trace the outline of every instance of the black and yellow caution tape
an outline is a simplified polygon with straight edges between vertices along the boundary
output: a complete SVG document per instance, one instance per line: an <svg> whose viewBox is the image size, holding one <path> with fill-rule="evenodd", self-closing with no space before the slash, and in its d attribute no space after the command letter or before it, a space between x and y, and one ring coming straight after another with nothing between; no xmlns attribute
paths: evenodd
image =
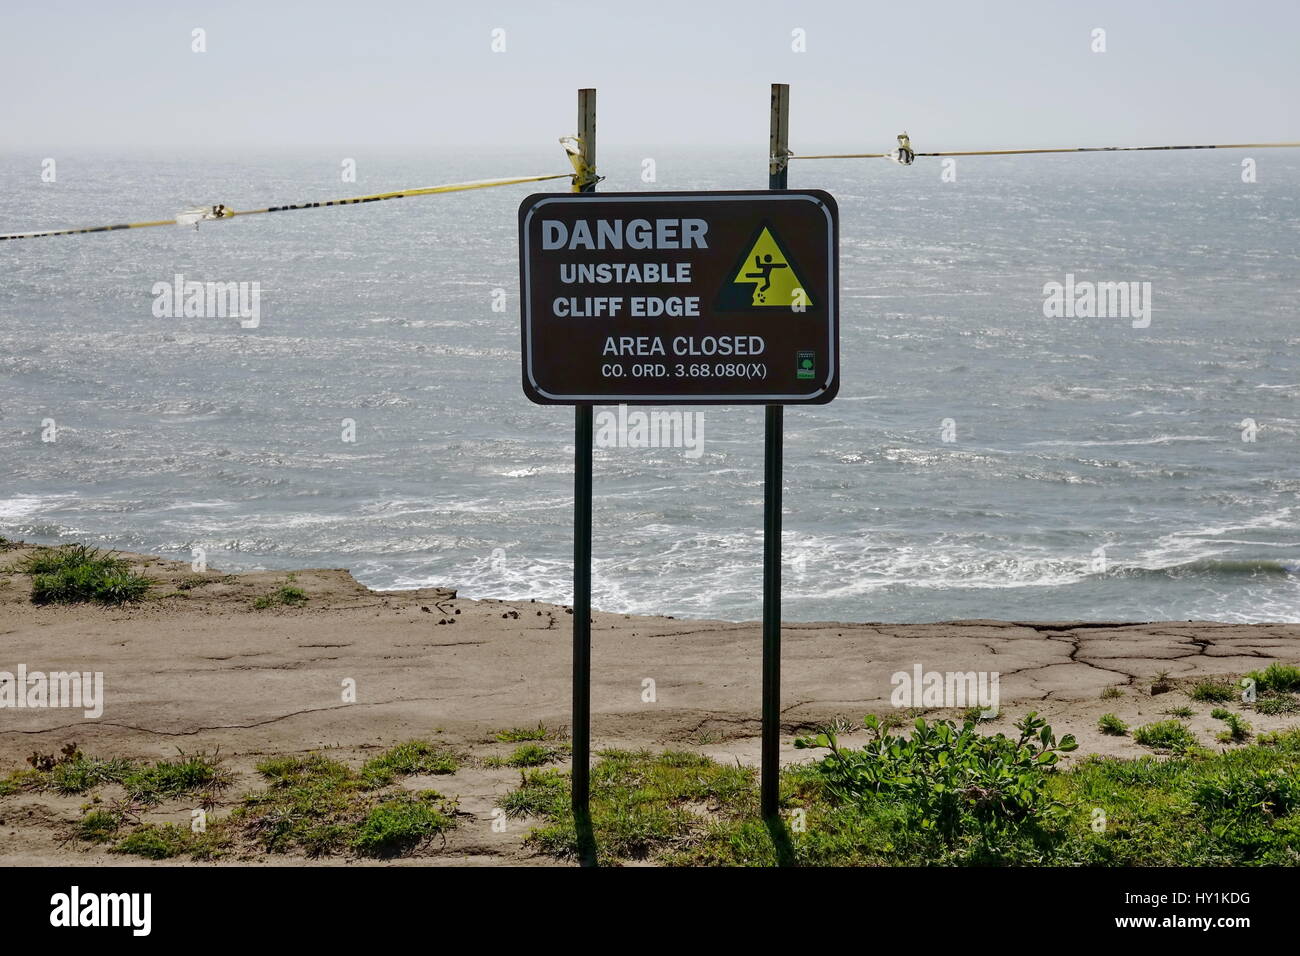
<svg viewBox="0 0 1300 956"><path fill-rule="evenodd" d="M917 151L912 154L916 157L950 157L1101 152L1224 149L1293 148L1300 147L1300 142L1274 142L1270 143L1251 143L1196 145L1128 146L1036 148L926 152ZM820 159L898 158L898 150L884 153L851 153L810 155L800 154L791 154L790 159Z"/></svg>
<svg viewBox="0 0 1300 956"><path fill-rule="evenodd" d="M54 236L113 231L138 228L145 228L159 226L172 226L177 225L177 220L167 220L120 224L104 226L22 233L0 235L0 240L35 238Z"/></svg>
<svg viewBox="0 0 1300 956"><path fill-rule="evenodd" d="M173 219L82 228L44 231L0 235L0 240L35 238L164 226L187 225L251 215L367 203L418 196L464 191L574 177L569 173L464 182L380 193L356 197L271 206L259 209L238 211L221 204L183 212Z"/></svg>

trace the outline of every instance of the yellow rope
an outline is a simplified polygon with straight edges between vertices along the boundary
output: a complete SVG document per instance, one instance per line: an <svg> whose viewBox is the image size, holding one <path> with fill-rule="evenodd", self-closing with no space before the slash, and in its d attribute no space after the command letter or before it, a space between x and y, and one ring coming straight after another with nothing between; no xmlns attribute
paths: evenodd
<svg viewBox="0 0 1300 956"><path fill-rule="evenodd" d="M881 153L839 154L810 155L792 154L787 158L794 159L845 159L868 158L886 158L889 154Z"/></svg>
<svg viewBox="0 0 1300 956"><path fill-rule="evenodd" d="M1300 142L1276 142L1270 143L1152 146L1042 148L931 152L915 152L914 156L939 157L1046 154L1051 153L1187 150L1218 149L1291 148L1300 147ZM857 153L853 154L828 154L810 155L792 154L791 159L845 159L868 158L891 158L891 153Z"/></svg>
<svg viewBox="0 0 1300 956"><path fill-rule="evenodd" d="M569 173L465 182L372 194L358 197L272 206L260 209L237 211L218 203L203 211L196 212L188 222L182 217L169 220L130 223L93 227L0 235L0 240L34 238L185 224L202 221L216 221L240 216L365 203L417 196L463 191L572 177Z"/></svg>
<svg viewBox="0 0 1300 956"><path fill-rule="evenodd" d="M580 146L575 138L567 137L562 141L574 167L574 173L556 174L475 181L387 192L340 199L273 206L253 210L237 211L220 204L169 220L139 222L102 226L0 235L0 240L36 238L186 224L268 213L357 204L441 193L454 192L566 178L572 179L575 191L600 177L582 161ZM1300 142L1151 146L1038 148L928 152L914 152L915 157L946 157L1098 152L1219 149L1300 148ZM810 155L788 154L788 158L813 160L875 158L894 158L894 153L840 153Z"/></svg>

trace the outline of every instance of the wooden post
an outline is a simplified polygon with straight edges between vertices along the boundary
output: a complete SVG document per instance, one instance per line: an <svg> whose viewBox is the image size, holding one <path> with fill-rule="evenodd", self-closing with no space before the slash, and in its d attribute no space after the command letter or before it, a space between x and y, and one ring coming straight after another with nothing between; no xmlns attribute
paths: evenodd
<svg viewBox="0 0 1300 956"><path fill-rule="evenodd" d="M596 90L592 88L578 90L578 136L580 141L584 165L594 176L596 151ZM595 192L595 178L589 183L574 183L573 192Z"/></svg>
<svg viewBox="0 0 1300 956"><path fill-rule="evenodd" d="M769 149L769 189L787 189L788 156L789 84L771 84L771 99Z"/></svg>
<svg viewBox="0 0 1300 956"><path fill-rule="evenodd" d="M580 857L584 862L594 862L594 845L590 825L589 800L590 756L590 647L593 405L580 403L575 407L574 556L572 750L571 776L572 804L579 837ZM596 89L580 89L578 93L578 134L581 146L582 169L574 184L574 192L595 192Z"/></svg>

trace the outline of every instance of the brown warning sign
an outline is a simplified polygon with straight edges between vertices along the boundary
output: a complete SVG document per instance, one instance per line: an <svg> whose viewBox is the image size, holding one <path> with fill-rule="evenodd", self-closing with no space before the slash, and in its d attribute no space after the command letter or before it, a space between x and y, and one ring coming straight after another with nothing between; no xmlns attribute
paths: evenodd
<svg viewBox="0 0 1300 956"><path fill-rule="evenodd" d="M829 402L838 391L838 209L832 196L819 190L666 193L543 194L527 197L519 209L523 377L525 395L542 404L654 403L659 404L792 404Z"/></svg>

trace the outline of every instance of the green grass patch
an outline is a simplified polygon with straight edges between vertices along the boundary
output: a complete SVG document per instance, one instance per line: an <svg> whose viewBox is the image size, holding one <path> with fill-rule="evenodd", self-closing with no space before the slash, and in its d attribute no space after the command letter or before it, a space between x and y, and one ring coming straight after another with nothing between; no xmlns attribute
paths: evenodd
<svg viewBox="0 0 1300 956"><path fill-rule="evenodd" d="M546 740L552 733L540 722L535 728L514 728L498 731L495 735L495 739L500 742L515 743Z"/></svg>
<svg viewBox="0 0 1300 956"><path fill-rule="evenodd" d="M641 858L674 865L772 865L784 858L800 865L1236 866L1241 865L1296 865L1300 849L1300 729L1261 735L1257 743L1216 754L1197 748L1177 756L1128 759L1094 756L1061 770L1055 758L1067 743L1037 718L1028 717L1012 736L976 734L975 724L919 723L907 737L876 729L865 748L842 748L832 732L803 737L805 747L830 750L818 763L792 766L782 772L780 798L786 835L779 841L759 818L754 770L724 766L697 754L604 751L592 771L592 822L600 860L611 863ZM567 772L544 768L522 770L519 786L499 802L509 817L539 821L526 839L541 852L565 859L577 851ZM1157 736L1166 744L1180 735L1163 732Z"/></svg>
<svg viewBox="0 0 1300 956"><path fill-rule="evenodd" d="M1255 671L1245 675L1255 681L1257 691L1268 693L1286 693L1300 690L1300 667L1274 662L1262 671Z"/></svg>
<svg viewBox="0 0 1300 956"><path fill-rule="evenodd" d="M740 820L758 810L754 769L722 765L694 753L602 750L591 774L591 815L598 842L598 859L607 862L648 858L702 837L715 820ZM566 859L578 855L578 836L570 806L570 776L553 769L530 769L522 771L520 787L505 797L500 803L509 818L540 817L544 822L527 836L528 843L545 853Z"/></svg>
<svg viewBox="0 0 1300 956"><path fill-rule="evenodd" d="M455 822L452 812L435 791L426 791L417 795L406 795L382 802L369 811L355 827L350 844L359 853L370 856L393 856L410 851L428 839L453 827Z"/></svg>
<svg viewBox="0 0 1300 956"><path fill-rule="evenodd" d="M123 811L96 809L86 813L76 827L76 834L80 839L94 843L112 843L109 852L160 860L186 856L199 861L213 861L228 855L235 847L224 820L215 822L199 832L170 823L134 823L128 821Z"/></svg>
<svg viewBox="0 0 1300 956"><path fill-rule="evenodd" d="M77 825L77 836L81 839L89 842L100 843L107 842L115 837L121 825L121 819L117 814L104 809L92 809L83 816Z"/></svg>
<svg viewBox="0 0 1300 956"><path fill-rule="evenodd" d="M457 758L452 752L428 740L411 740L388 750L364 764L361 772L368 786L375 787L389 785L396 777L417 774L454 774L459 766Z"/></svg>
<svg viewBox="0 0 1300 956"><path fill-rule="evenodd" d="M1221 742L1242 742L1249 738L1251 729L1250 724L1236 714L1223 708L1214 708L1211 712L1211 717L1223 721L1228 728L1217 735L1217 739Z"/></svg>
<svg viewBox="0 0 1300 956"><path fill-rule="evenodd" d="M493 756L486 758L483 762L486 767L511 767L516 768L537 767L561 759L569 753L568 746L552 746L536 743L520 744L509 756Z"/></svg>
<svg viewBox="0 0 1300 956"><path fill-rule="evenodd" d="M31 775L31 771L18 770L10 773L0 780L0 798L22 792L27 789L24 783L25 779Z"/></svg>
<svg viewBox="0 0 1300 956"><path fill-rule="evenodd" d="M152 586L151 580L131 571L128 563L108 552L78 544L52 548L39 548L19 563L16 569L32 577L31 602L42 605L92 602L117 605L141 600Z"/></svg>
<svg viewBox="0 0 1300 956"><path fill-rule="evenodd" d="M369 760L360 771L319 754L274 758L263 762L256 767L269 784L264 790L247 795L231 816L235 826L268 853L299 850L312 857L350 851L365 854L388 855L409 850L427 837L455 826L455 804L430 790L415 797L406 793L384 795L380 791L398 777L418 773L451 773L455 768L454 758L427 741L410 741Z"/></svg>
<svg viewBox="0 0 1300 956"><path fill-rule="evenodd" d="M161 824L146 823L134 829L111 848L111 852L138 856L155 860L170 859L186 853L188 849L190 832L174 824Z"/></svg>
<svg viewBox="0 0 1300 956"><path fill-rule="evenodd" d="M258 765L257 770L269 781L266 789L246 795L233 815L247 834L263 849L269 852L284 852L299 849L312 856L338 852L346 847L349 825L355 822L354 805L360 802L370 788L361 775L344 764L316 754L303 757L273 758Z"/></svg>
<svg viewBox="0 0 1300 956"><path fill-rule="evenodd" d="M1300 727L1287 730L1276 731L1262 734L1258 737L1257 742L1260 746L1287 754L1300 754Z"/></svg>
<svg viewBox="0 0 1300 956"><path fill-rule="evenodd" d="M231 776L220 764L219 755L179 753L178 759L144 763L118 758L103 759L84 754L73 745L68 745L59 756L34 754L27 760L32 768L9 774L0 793L24 791L50 791L68 795L87 794L109 784L119 784L135 802L148 806L170 799L199 794L211 794L228 786Z"/></svg>
<svg viewBox="0 0 1300 956"><path fill-rule="evenodd" d="M107 784L119 783L135 769L136 765L125 759L104 759L86 756L79 753L70 759L61 761L46 771L38 771L37 775L28 778L29 784L33 789L51 790L63 794L84 794Z"/></svg>
<svg viewBox="0 0 1300 956"><path fill-rule="evenodd" d="M274 591L257 597L252 603L253 610L262 610L283 606L303 606L308 600L306 593L301 588L294 585L284 585Z"/></svg>
<svg viewBox="0 0 1300 956"><path fill-rule="evenodd" d="M135 824L136 814L168 800L188 799L201 806L212 804L217 793L229 785L232 775L221 766L217 755L179 753L178 759L144 763L120 758L104 759L83 754L73 743L66 745L58 755L35 753L28 759L31 768L13 772L0 783L0 796L23 792L52 792L67 795L91 794L109 785L120 786L126 794L107 808L95 807L86 812L73 828L74 837L95 844L112 843L111 851L163 860L185 852L197 859L213 859L217 847L212 837L176 828Z"/></svg>
<svg viewBox="0 0 1300 956"><path fill-rule="evenodd" d="M1170 751L1174 753L1184 753L1199 745L1193 732L1184 724L1177 720L1165 720L1143 725L1137 728L1133 733L1133 739L1138 743L1153 749Z"/></svg>
<svg viewBox="0 0 1300 956"><path fill-rule="evenodd" d="M1195 783L1192 792L1192 800L1201 809L1214 816L1267 822L1290 815L1300 806L1300 778L1294 773L1275 768L1244 768L1229 766Z"/></svg>
<svg viewBox="0 0 1300 956"><path fill-rule="evenodd" d="M1126 723L1112 713L1107 713L1100 717L1098 723L1098 729L1104 734L1116 736L1123 736L1127 734L1129 729Z"/></svg>
<svg viewBox="0 0 1300 956"><path fill-rule="evenodd" d="M1300 705L1294 697L1288 694L1272 694L1257 698L1254 708L1257 713L1270 716L1289 714L1300 710Z"/></svg>
<svg viewBox="0 0 1300 956"><path fill-rule="evenodd" d="M140 811L182 798L199 807L213 807L217 792L228 787L233 777L213 755L180 753L176 759L144 764L122 759L104 760L88 756L69 744L59 756L32 754L30 769L16 771L0 781L0 796L22 792L45 791L84 795L111 783L125 792L107 807L91 806L75 825L73 835L89 843L108 844L112 852L158 859L186 856L195 860L215 860L236 851L302 852L309 856L342 853L379 856L403 854L456 825L456 802L430 790L414 793L392 786L401 778L422 774L450 774L459 766L455 755L431 741L414 739L384 751L357 769L318 753L266 758L255 767L266 785L243 796L230 814L195 831L174 825L139 821Z"/></svg>
<svg viewBox="0 0 1300 956"><path fill-rule="evenodd" d="M569 778L566 773L557 769L542 769L538 770L527 770L522 773L520 786L498 802L509 818L538 817L560 818L565 815L570 797Z"/></svg>
<svg viewBox="0 0 1300 956"><path fill-rule="evenodd" d="M1195 684L1189 694L1193 700L1204 703L1224 703L1234 700L1237 695L1237 689L1228 681L1204 680Z"/></svg>
<svg viewBox="0 0 1300 956"><path fill-rule="evenodd" d="M143 765L126 774L120 781L132 799L148 804L153 804L187 795L206 792L211 793L227 788L232 774L219 766L219 757L200 753L189 755L181 752L178 759L159 761L151 765Z"/></svg>

